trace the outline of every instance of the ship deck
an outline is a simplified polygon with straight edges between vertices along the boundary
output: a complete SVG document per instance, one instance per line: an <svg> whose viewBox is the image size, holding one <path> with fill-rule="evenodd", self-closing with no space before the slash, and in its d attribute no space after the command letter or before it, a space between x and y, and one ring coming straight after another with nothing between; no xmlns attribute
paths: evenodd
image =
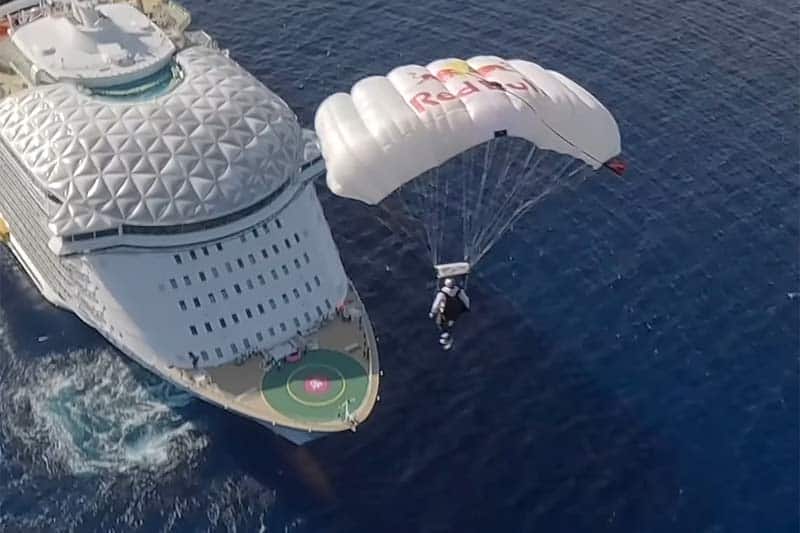
<svg viewBox="0 0 800 533"><path fill-rule="evenodd" d="M286 357L276 361L267 357L255 355L244 361L198 370L172 369L167 372L174 380L206 400L269 425L278 425L307 432L335 432L349 429L354 430L359 423L368 417L377 399L379 376L380 371L376 344L371 325L358 295L351 289L347 297L349 317L337 313L318 330L304 337L305 348L299 358Z"/></svg>

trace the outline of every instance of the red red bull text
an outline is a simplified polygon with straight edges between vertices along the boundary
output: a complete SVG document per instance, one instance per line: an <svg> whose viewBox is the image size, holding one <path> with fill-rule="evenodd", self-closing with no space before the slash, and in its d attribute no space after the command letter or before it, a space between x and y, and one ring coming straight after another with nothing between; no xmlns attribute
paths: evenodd
<svg viewBox="0 0 800 533"><path fill-rule="evenodd" d="M413 108L419 113L425 112L427 106L436 106L443 102L454 100L458 98L463 98L487 90L494 90L501 91L512 90L539 93L539 89L537 88L527 80L523 78L520 82L508 83L502 83L490 81L483 79L477 79L473 81L465 81L461 83L462 87L454 93L448 91L444 91L436 93L425 91L418 92L411 98L410 103ZM436 77L441 80L439 77L439 71Z"/></svg>

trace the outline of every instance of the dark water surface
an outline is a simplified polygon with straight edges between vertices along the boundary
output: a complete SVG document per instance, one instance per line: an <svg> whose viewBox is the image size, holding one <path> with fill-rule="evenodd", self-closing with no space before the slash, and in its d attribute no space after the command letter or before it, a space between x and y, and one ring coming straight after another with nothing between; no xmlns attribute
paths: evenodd
<svg viewBox="0 0 800 533"><path fill-rule="evenodd" d="M395 65L487 53L532 59L572 77L597 95L617 116L630 169L624 180L607 175L544 201L495 249L470 287L477 311L465 319L456 351L442 355L425 315L430 291L429 271L418 247L386 227L379 211L323 193L323 202L346 266L367 303L378 331L385 373L379 406L356 434L341 434L296 450L256 425L189 398L127 361L80 321L45 304L5 248L0 256L0 531L535 532L797 532L798 525L798 276L800 86L798 3L789 1L497 2L206 2L187 2L197 22L295 109L303 123L311 126L315 107L331 92L348 89L361 76L386 73Z"/></svg>

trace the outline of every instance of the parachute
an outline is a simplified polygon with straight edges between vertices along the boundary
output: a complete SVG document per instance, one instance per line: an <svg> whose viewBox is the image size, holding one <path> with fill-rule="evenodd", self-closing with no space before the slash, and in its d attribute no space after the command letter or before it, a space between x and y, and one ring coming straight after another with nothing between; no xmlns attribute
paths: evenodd
<svg viewBox="0 0 800 533"><path fill-rule="evenodd" d="M621 175L626 166L617 157L621 152L619 128L613 116L594 96L564 75L525 60L507 60L494 56L478 56L467 60L441 59L424 66L408 65L395 68L386 76L371 76L357 82L348 93L335 93L324 100L315 114L315 127L327 169L327 184L332 193L371 204L399 205L417 222L440 276L467 273L524 213L557 188L576 184L604 166Z"/></svg>

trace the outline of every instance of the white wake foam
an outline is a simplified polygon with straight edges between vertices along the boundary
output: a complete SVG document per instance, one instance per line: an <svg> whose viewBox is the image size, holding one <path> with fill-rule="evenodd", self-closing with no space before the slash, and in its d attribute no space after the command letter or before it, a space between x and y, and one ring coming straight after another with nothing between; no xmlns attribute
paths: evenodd
<svg viewBox="0 0 800 533"><path fill-rule="evenodd" d="M53 355L30 361L15 360L16 379L3 394L4 425L11 435L35 451L30 457L38 458L48 471L60 466L74 473L90 473L102 470L125 471L137 468L164 471L175 467L206 446L207 440L173 409L191 402L191 396L138 368L132 369L120 356L106 349Z"/></svg>

